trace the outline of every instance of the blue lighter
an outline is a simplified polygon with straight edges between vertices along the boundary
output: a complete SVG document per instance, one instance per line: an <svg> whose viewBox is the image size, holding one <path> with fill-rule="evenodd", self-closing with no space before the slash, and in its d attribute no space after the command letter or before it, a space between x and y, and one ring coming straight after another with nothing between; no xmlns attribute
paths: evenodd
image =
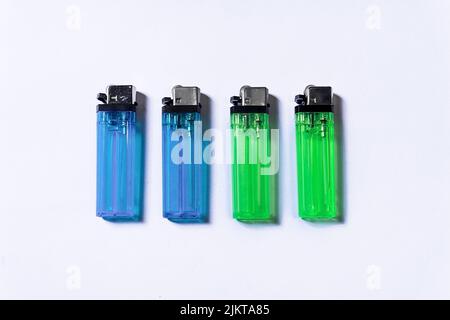
<svg viewBox="0 0 450 320"><path fill-rule="evenodd" d="M208 198L207 189L207 167L203 160L202 124L200 99L201 95L199 87L189 87L175 86L172 90L172 97L163 98L162 117L163 195L163 216L174 222L204 222L207 218L207 204Z"/></svg>
<svg viewBox="0 0 450 320"><path fill-rule="evenodd" d="M136 116L136 91L134 86L128 85L112 85L107 87L106 94L100 93L97 98L103 103L97 106L97 215L107 220L139 220L141 214L142 178L142 148L140 131Z"/></svg>

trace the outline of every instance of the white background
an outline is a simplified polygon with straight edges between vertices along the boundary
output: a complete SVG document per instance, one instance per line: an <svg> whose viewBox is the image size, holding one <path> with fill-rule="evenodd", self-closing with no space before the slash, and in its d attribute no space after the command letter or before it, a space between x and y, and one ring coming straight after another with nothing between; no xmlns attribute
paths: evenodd
<svg viewBox="0 0 450 320"><path fill-rule="evenodd" d="M9 1L1 0L0 13L0 298L225 298L450 298L450 1L279 1ZM196 85L211 99L212 127L225 130L229 125L229 99L244 84L266 86L279 101L278 114L281 131L280 224L271 226L247 226L231 218L230 175L227 165L212 166L210 225L177 225L161 218L161 100L175 84ZM112 224L95 217L96 95L109 84L133 84L147 96L147 158L145 223ZM294 98L307 84L330 85L341 98L344 129L346 222L338 225L319 225L303 222L297 216L295 167Z"/></svg>

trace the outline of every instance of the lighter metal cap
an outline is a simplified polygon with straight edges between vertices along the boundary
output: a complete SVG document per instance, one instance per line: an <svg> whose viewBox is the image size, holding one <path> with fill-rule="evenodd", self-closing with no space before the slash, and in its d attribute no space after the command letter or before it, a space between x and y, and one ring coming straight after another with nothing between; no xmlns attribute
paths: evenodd
<svg viewBox="0 0 450 320"><path fill-rule="evenodd" d="M332 88L328 86L316 86L310 85L305 88L304 94L307 98L306 105L310 105L312 106L314 105L329 106L333 104L333 99Z"/></svg>
<svg viewBox="0 0 450 320"><path fill-rule="evenodd" d="M172 88L173 105L175 106L180 105L187 105L196 106L200 104L200 97L201 93L199 88L194 86L182 86L178 85Z"/></svg>
<svg viewBox="0 0 450 320"><path fill-rule="evenodd" d="M297 104L295 107L295 112L333 112L333 98L332 87L328 86L317 86L309 85L304 89L304 94L300 94L295 96L295 101Z"/></svg>
<svg viewBox="0 0 450 320"><path fill-rule="evenodd" d="M240 95L243 107L244 106L267 106L269 98L268 88L264 87L259 87L243 86L240 90Z"/></svg>
<svg viewBox="0 0 450 320"><path fill-rule="evenodd" d="M106 89L106 103L111 104L136 104L136 88L131 85L109 85Z"/></svg>
<svg viewBox="0 0 450 320"><path fill-rule="evenodd" d="M106 93L101 93L97 94L97 99L103 103L97 105L97 112L104 111L130 111L135 112L137 104L136 97L136 88L131 85L109 85L106 89Z"/></svg>

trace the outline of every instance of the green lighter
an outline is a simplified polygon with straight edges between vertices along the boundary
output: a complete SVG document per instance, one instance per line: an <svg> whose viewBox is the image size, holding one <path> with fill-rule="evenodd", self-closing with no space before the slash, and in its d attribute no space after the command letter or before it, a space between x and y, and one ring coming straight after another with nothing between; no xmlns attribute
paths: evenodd
<svg viewBox="0 0 450 320"><path fill-rule="evenodd" d="M297 152L298 197L299 207L299 216L303 219L311 221L330 221L339 220L337 204L336 179L335 123L333 109L332 87L307 86L303 95L297 95L295 98L297 105L295 109L296 140Z"/></svg>
<svg viewBox="0 0 450 320"><path fill-rule="evenodd" d="M270 165L268 158L271 149L269 117L268 89L264 87L257 87L243 86L240 91L240 96L233 96L230 100L233 105L230 110L231 116L232 158L232 183L233 205L233 217L237 220L250 223L255 222L273 222L274 216L271 193L271 182L272 176L266 171Z"/></svg>

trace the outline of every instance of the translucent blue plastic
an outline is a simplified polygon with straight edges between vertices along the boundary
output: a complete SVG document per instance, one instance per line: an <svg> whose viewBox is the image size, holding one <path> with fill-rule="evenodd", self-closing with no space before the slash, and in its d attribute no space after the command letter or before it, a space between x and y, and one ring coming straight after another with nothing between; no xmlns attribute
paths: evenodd
<svg viewBox="0 0 450 320"><path fill-rule="evenodd" d="M163 216L174 222L203 222L207 220L207 204L208 200L207 187L207 166L203 161L202 129L201 124L201 117L199 112L163 112L162 116L163 178Z"/></svg>
<svg viewBox="0 0 450 320"><path fill-rule="evenodd" d="M140 218L141 200L141 179L140 150L141 146L137 136L136 113L131 111L104 111L102 112L97 112L97 215L107 220L137 220Z"/></svg>

